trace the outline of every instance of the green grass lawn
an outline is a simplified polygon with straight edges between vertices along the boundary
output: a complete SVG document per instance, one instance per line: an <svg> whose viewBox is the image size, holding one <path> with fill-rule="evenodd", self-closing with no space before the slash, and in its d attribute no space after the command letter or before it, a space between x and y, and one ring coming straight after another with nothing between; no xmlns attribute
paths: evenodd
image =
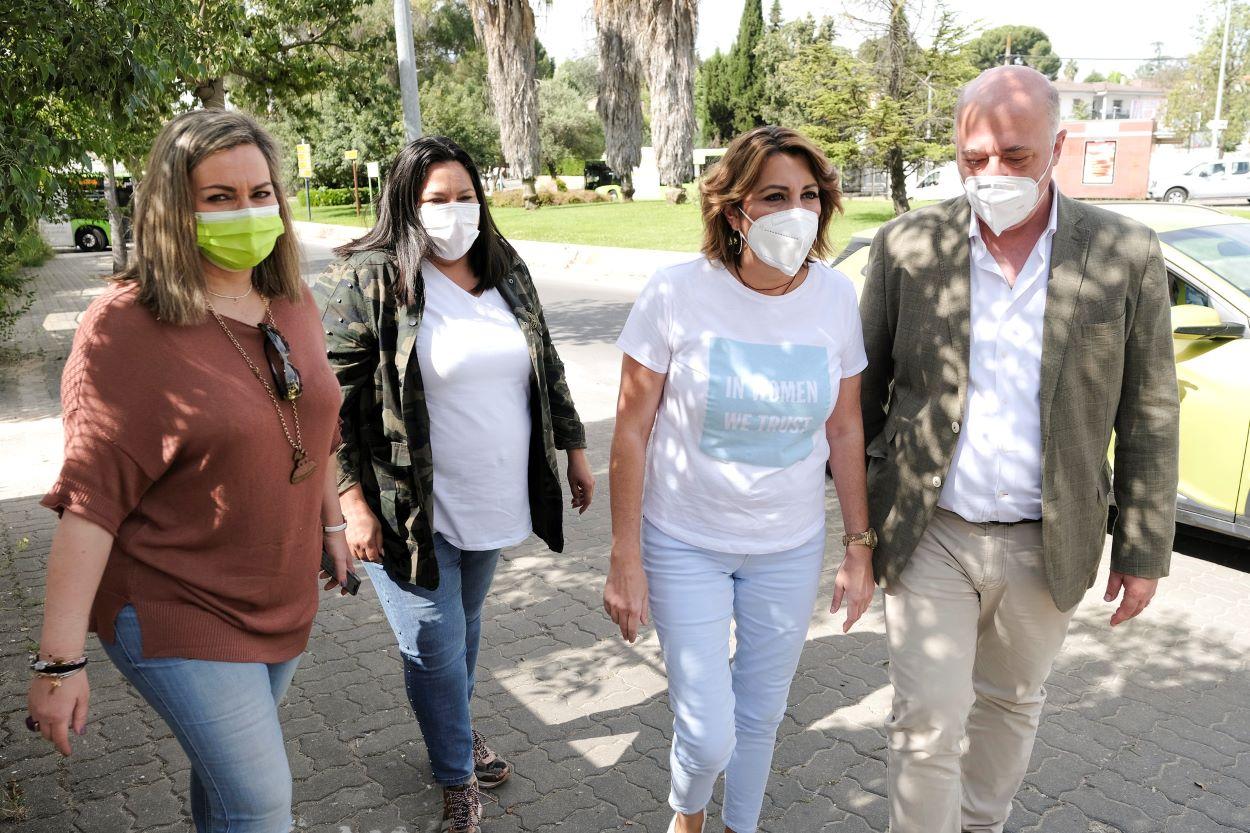
<svg viewBox="0 0 1250 833"><path fill-rule="evenodd" d="M355 209L353 205L345 206L313 206L312 211L312 218L313 222L343 225L357 225L369 228L374 222L367 206L363 206L359 218L355 214ZM302 198L292 198L290 202L293 220L304 221L308 220L308 210Z"/></svg>
<svg viewBox="0 0 1250 833"><path fill-rule="evenodd" d="M671 205L663 201L641 201L632 203L602 203L543 207L533 211L517 208L494 208L492 214L503 233L511 239L690 252L698 251L701 241L701 218L697 204ZM879 199L848 199L845 203L846 215L834 219L829 230L832 252L839 253L854 232L886 222L894 216L890 201ZM352 206L313 207L314 222L369 226L371 222L366 208L358 219ZM302 202L292 199L294 219L307 219L307 211Z"/></svg>

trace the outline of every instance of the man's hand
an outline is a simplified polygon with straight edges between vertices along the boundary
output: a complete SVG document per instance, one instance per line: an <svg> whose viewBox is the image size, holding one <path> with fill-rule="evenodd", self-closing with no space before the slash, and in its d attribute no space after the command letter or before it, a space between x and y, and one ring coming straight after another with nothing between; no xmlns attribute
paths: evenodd
<svg viewBox="0 0 1250 833"><path fill-rule="evenodd" d="M1158 579L1148 579L1112 571L1109 580L1104 600L1108 602L1113 602L1123 589L1124 593L1122 601L1110 620L1110 625L1114 627L1139 615L1149 604L1157 591Z"/></svg>

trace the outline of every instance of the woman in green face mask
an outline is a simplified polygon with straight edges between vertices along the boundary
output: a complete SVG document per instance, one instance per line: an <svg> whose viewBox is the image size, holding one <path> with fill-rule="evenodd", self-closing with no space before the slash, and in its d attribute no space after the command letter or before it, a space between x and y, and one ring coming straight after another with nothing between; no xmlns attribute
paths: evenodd
<svg viewBox="0 0 1250 833"><path fill-rule="evenodd" d="M191 760L190 813L199 833L284 833L290 828L291 780L276 709L305 647L317 604L315 578L323 549L333 557L336 583L346 584L348 556L330 453L338 446L339 387L326 359L319 313L299 274L299 257L280 183L280 163L274 141L252 119L235 112L201 110L171 120L155 141L135 202L133 263L84 314L61 382L66 440L64 467L42 504L62 515L49 558L44 624L30 692L28 725L70 754L69 732L83 733L88 714L87 631L96 632L107 656L163 718Z"/></svg>

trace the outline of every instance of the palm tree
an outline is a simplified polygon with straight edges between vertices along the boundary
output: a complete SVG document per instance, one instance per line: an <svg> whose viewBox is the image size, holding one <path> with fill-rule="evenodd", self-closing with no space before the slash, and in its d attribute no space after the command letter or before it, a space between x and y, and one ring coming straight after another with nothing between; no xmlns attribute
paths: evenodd
<svg viewBox="0 0 1250 833"><path fill-rule="evenodd" d="M488 60L488 74L496 116L499 124L502 151L513 174L522 179L526 208L536 208L535 176L540 164L539 114L537 94L534 15L527 0L469 0L476 34L485 47Z"/></svg>
<svg viewBox="0 0 1250 833"><path fill-rule="evenodd" d="M625 0L595 0L594 13L597 32L599 81L596 108L604 128L606 163L620 175L623 200L632 202L634 191L631 171L641 163L642 129L641 88L642 68L639 56L639 15L635 4Z"/></svg>
<svg viewBox="0 0 1250 833"><path fill-rule="evenodd" d="M670 202L685 202L686 194L683 185L694 177L693 156L694 116L695 37L697 28L697 0L648 0L641 3L642 41L646 48L646 67L651 97L651 128L661 183Z"/></svg>

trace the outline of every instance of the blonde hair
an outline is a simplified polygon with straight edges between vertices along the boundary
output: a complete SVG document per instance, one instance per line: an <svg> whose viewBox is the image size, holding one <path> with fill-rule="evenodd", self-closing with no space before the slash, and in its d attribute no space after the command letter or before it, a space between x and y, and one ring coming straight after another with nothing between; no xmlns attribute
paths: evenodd
<svg viewBox="0 0 1250 833"><path fill-rule="evenodd" d="M116 281L133 281L139 288L138 300L160 320L177 325L200 323L207 310L206 284L197 239L194 190L191 179L192 170L211 154L244 145L255 145L265 158L285 231L278 239L272 252L252 271L252 287L267 297L299 301L302 291L299 250L282 184L281 157L275 140L253 119L236 111L198 110L179 115L165 125L152 145L144 176L135 193L133 224L134 247L129 267L112 277Z"/></svg>
<svg viewBox="0 0 1250 833"><path fill-rule="evenodd" d="M781 153L804 159L808 164L817 183L820 205L818 232L810 253L818 258L827 258L831 253L825 233L833 213L842 211L839 171L812 141L797 131L777 126L762 126L737 136L700 184L703 233L702 253L711 260L727 265L739 265L740 248L736 241L736 233L727 220L727 214L739 207L756 186L764 164L774 154Z"/></svg>

